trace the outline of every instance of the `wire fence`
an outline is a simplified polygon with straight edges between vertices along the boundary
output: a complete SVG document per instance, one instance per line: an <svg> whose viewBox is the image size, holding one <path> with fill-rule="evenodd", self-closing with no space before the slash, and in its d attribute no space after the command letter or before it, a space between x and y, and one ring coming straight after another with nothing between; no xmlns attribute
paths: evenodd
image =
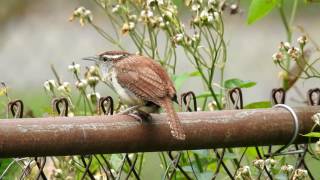
<svg viewBox="0 0 320 180"><path fill-rule="evenodd" d="M95 154L67 156L34 157L12 158L0 159L0 179L106 179L110 180L121 179L147 179L152 176L144 174L144 169L152 169L151 172L160 172L162 179L282 179L316 179L320 178L319 173L315 168L320 168L318 156L310 146L311 143L303 144L294 144L290 143L280 147L275 145L238 148L218 148L202 150L167 151L168 152L148 153L100 154ZM196 95L192 92L186 92L181 95L180 100L180 110L188 112L197 111L197 106ZM114 103L112 98L110 96L100 98L97 104L98 113L102 116L112 116L114 113ZM243 100L241 88L235 88L229 91L228 97L231 109L244 109ZM69 106L68 98L57 98L52 100L52 110L62 116L68 116ZM23 118L24 112L24 103L20 100L16 100L8 103L7 110L14 119ZM273 105L280 104L285 104L286 95L284 89L273 89L271 95L271 101ZM308 106L320 106L320 89L316 88L308 91L307 96ZM156 165L147 165L148 157L145 156L151 156L148 161L156 162ZM314 162L319 164L311 169L310 164L314 164ZM6 146L6 144L0 144L0 146Z"/></svg>

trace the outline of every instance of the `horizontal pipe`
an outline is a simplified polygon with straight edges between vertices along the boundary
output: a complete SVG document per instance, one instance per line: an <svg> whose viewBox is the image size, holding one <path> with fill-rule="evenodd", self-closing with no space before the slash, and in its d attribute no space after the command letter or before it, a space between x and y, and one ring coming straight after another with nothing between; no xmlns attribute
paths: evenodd
<svg viewBox="0 0 320 180"><path fill-rule="evenodd" d="M55 117L15 119L6 119L0 120L0 157L46 156L109 153L142 152L178 150L203 149L229 147L238 147L262 145L278 145L288 143L293 135L294 127L292 116L287 110L280 108L272 109L238 110L229 110L209 112L178 113L186 134L186 141L180 141L172 138L165 114L152 114L152 120L148 122L140 122L127 115L101 116L71 117ZM314 124L310 117L320 110L320 106L314 107L308 107L294 108L299 120L300 129L298 134L304 134L309 132ZM307 142L308 139L299 135L296 141L298 143Z"/></svg>

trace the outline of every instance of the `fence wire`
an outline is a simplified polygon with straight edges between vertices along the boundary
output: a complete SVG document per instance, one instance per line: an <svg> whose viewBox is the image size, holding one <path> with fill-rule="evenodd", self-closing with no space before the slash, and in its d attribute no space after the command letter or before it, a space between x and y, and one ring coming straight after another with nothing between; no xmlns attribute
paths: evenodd
<svg viewBox="0 0 320 180"><path fill-rule="evenodd" d="M279 179L274 171L275 159L279 161L284 161L287 159L294 164L293 168L285 164L280 168L286 175L286 179L299 179L300 176L306 179L316 179L307 162L312 157L317 160L312 150L309 149L309 144L295 144L280 150L280 152L274 149L279 148L272 145L265 147L228 148L191 151L180 151L158 152L158 158L161 165L156 165L152 167L154 172L162 171L162 179L214 179ZM145 160L147 162L146 153L137 153L131 154L128 153L124 154L114 154L110 155L104 154L58 157L28 157L22 158L0 159L0 179L77 179L105 179L109 180L128 179L148 179L143 173L143 166L147 166ZM198 111L196 96L192 91L181 94L179 106L181 111ZM109 96L100 98L97 104L98 113L102 116L114 115L114 100ZM229 106L232 109L243 109L243 98L241 88L234 88L228 92ZM68 116L70 105L67 98L57 98L52 100L52 110L62 116ZM8 103L7 110L8 114L14 118L23 118L24 106L22 100L15 100ZM271 98L272 104L285 104L286 95L285 89L272 89ZM317 88L308 90L307 99L308 105L313 106L320 105L320 89ZM248 164L256 168L255 174L248 170ZM247 157L255 157L254 162L249 162ZM157 156L153 153L152 161L156 161ZM307 172L306 177L298 174Z"/></svg>

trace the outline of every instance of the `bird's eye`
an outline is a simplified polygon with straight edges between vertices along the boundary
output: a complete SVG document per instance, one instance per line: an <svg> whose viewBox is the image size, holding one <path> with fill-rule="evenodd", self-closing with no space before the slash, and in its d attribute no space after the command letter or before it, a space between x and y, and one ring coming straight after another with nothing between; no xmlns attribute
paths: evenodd
<svg viewBox="0 0 320 180"><path fill-rule="evenodd" d="M108 60L108 58L106 57L102 57L102 61L105 62L109 61Z"/></svg>

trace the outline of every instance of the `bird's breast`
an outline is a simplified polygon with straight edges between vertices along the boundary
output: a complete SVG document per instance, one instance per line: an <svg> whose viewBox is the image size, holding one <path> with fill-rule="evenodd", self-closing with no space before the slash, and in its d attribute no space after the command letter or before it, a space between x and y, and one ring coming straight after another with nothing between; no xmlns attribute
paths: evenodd
<svg viewBox="0 0 320 180"><path fill-rule="evenodd" d="M137 96L127 88L120 85L117 78L117 74L115 70L113 69L108 73L107 78L110 82L110 83L116 92L119 96L121 101L125 104L131 106L137 105L141 105L145 104L145 101Z"/></svg>

